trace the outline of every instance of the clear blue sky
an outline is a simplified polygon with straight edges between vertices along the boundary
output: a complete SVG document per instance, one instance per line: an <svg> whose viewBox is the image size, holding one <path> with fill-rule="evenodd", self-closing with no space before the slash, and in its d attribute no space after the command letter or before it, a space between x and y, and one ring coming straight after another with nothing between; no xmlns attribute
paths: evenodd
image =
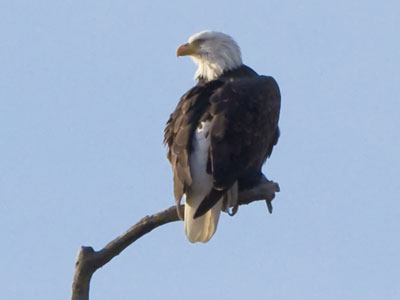
<svg viewBox="0 0 400 300"><path fill-rule="evenodd" d="M275 76L282 90L281 138L264 170L268 177L280 183L281 191L274 201L274 213L270 216L263 201L241 208L235 217L222 216L217 233L209 244L189 244L184 235L182 222L167 225L142 238L94 275L91 288L92 299L322 299L326 300L383 299L400 299L400 120L400 78L399 5L398 1L170 1L16 1L0 2L0 285L2 299L69 299L77 250L83 244L99 249L145 215L157 212L173 204L171 172L162 143L164 124L182 94L193 85L194 64L189 58L175 59L176 48L192 34L204 29L218 30L231 34L242 48L244 62L260 73Z"/></svg>

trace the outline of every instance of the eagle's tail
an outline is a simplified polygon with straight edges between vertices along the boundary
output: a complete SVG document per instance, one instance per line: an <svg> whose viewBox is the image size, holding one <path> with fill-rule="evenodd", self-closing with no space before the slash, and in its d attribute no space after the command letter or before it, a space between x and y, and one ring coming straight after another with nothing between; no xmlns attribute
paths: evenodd
<svg viewBox="0 0 400 300"><path fill-rule="evenodd" d="M223 200L221 199L217 201L213 207L200 217L194 218L194 216L197 210L204 198L203 195L200 197L193 196L191 198L189 194L185 202L184 225L185 223L185 233L189 241L193 243L200 242L207 243L214 234L216 230L218 222L222 207Z"/></svg>
<svg viewBox="0 0 400 300"><path fill-rule="evenodd" d="M205 243L209 241L216 231L219 218L221 211L225 211L229 212L229 208L234 207L237 211L238 193L238 182L236 181L231 188L221 194L217 191L214 193L211 192L207 195L213 194L216 200L212 202L214 204L204 213L198 214L207 198L202 194L193 194L189 193L185 201L185 211L184 216L185 232L188 239L191 243L200 242Z"/></svg>

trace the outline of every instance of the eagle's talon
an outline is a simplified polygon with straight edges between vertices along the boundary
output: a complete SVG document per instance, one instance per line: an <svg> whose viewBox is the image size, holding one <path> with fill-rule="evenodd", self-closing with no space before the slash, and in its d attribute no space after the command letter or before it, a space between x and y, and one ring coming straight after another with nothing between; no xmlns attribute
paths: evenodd
<svg viewBox="0 0 400 300"><path fill-rule="evenodd" d="M272 206L272 201L270 200L266 200L267 207L270 214L272 214L273 207Z"/></svg>
<svg viewBox="0 0 400 300"><path fill-rule="evenodd" d="M239 205L237 204L232 208L232 212L231 210L230 212L228 208L228 212L229 216L233 216L237 213Z"/></svg>

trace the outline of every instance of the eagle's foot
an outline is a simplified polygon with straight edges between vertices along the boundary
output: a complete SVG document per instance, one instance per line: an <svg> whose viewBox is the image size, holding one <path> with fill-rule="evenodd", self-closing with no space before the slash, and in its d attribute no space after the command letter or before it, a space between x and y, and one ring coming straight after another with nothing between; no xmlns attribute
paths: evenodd
<svg viewBox="0 0 400 300"><path fill-rule="evenodd" d="M248 190L243 190L239 192L239 204L247 204L257 200L265 200L267 204L268 209L271 214L272 211L272 205L271 203L275 196L275 193L280 191L279 185L272 181L270 181L265 178L263 178L258 185Z"/></svg>

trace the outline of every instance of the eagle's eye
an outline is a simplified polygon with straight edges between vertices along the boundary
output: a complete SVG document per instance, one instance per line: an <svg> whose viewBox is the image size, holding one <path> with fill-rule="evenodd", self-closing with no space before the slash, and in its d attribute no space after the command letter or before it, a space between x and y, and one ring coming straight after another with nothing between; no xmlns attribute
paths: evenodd
<svg viewBox="0 0 400 300"><path fill-rule="evenodd" d="M204 39L199 39L195 40L191 43L197 46L199 46L206 40Z"/></svg>

